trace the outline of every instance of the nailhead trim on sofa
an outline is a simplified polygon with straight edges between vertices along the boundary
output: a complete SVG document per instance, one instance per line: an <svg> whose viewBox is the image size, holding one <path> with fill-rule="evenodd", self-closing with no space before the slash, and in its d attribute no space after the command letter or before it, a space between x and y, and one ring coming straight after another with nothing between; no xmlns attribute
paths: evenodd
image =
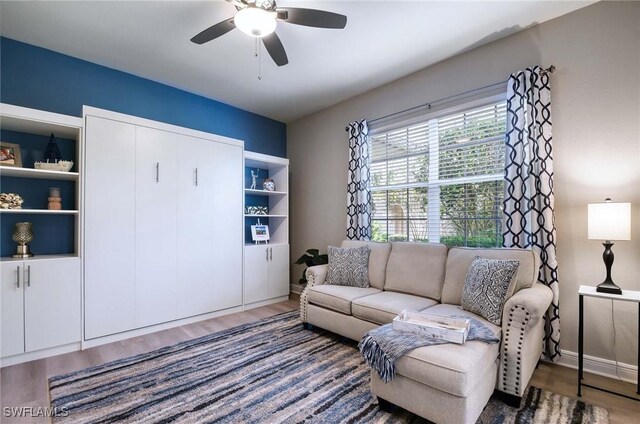
<svg viewBox="0 0 640 424"><path fill-rule="evenodd" d="M530 318L530 313L524 305L515 305L511 307L507 321L508 325L504 335L502 348L501 352L502 356L499 380L499 390L517 396L522 396L524 389L521 385L521 374L522 352L525 331ZM515 366L508 367L509 361L515 362Z"/></svg>

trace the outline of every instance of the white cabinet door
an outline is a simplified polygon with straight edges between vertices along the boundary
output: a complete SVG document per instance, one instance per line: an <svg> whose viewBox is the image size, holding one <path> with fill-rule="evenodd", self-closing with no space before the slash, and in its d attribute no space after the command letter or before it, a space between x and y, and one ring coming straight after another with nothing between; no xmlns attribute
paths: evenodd
<svg viewBox="0 0 640 424"><path fill-rule="evenodd" d="M25 296L24 300L25 316L24 324L25 332L25 349L29 352L81 341L81 299L80 258L58 259L30 261L24 263L26 270L26 278L24 290Z"/></svg>
<svg viewBox="0 0 640 424"><path fill-rule="evenodd" d="M3 357L23 353L25 348L24 343L24 329L23 325L24 321L23 284L24 266L22 261L17 262L9 261L0 263L0 294L1 308L0 312L1 328L1 356Z"/></svg>
<svg viewBox="0 0 640 424"><path fill-rule="evenodd" d="M284 296L288 295L290 290L289 283L290 278L289 269L289 244L285 245L273 245L269 247L269 254L270 258L269 263L269 297L272 298Z"/></svg>
<svg viewBox="0 0 640 424"><path fill-rule="evenodd" d="M177 148L177 134L146 127L136 126L135 207L135 327L139 328L176 319L176 259L177 243L176 232L177 164L180 159Z"/></svg>
<svg viewBox="0 0 640 424"><path fill-rule="evenodd" d="M243 151L242 147L221 143L214 143L214 177L213 219L214 231L212 257L215 267L215 278L214 283L215 301L214 306L215 310L242 305L242 276L241 271L243 267L243 227L244 223L243 204Z"/></svg>
<svg viewBox="0 0 640 424"><path fill-rule="evenodd" d="M215 179L214 158L215 152L214 141L178 135L178 149L180 153L180 159L178 164L177 197L177 316L182 318L214 311L215 306L214 280L218 278L214 256L213 245L217 236L214 229L215 217L213 208Z"/></svg>
<svg viewBox="0 0 640 424"><path fill-rule="evenodd" d="M85 338L90 339L133 329L134 325L134 264L135 186L135 126L117 121L87 116L85 130L85 155L84 232Z"/></svg>
<svg viewBox="0 0 640 424"><path fill-rule="evenodd" d="M253 246L245 246L244 251L244 273L245 277L244 298L244 303L251 303L268 299L269 295L269 253L268 246L262 245L255 245Z"/></svg>

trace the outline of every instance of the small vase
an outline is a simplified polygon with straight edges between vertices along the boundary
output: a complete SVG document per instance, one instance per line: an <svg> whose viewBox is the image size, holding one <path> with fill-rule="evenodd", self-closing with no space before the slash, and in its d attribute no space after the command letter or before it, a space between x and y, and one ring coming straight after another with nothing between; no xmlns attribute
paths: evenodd
<svg viewBox="0 0 640 424"><path fill-rule="evenodd" d="M14 233L13 231L12 240L18 244L17 249L17 253L12 256L16 258L22 258L31 257L34 255L30 253L28 244L33 240L34 236L31 222L19 222L15 224Z"/></svg>

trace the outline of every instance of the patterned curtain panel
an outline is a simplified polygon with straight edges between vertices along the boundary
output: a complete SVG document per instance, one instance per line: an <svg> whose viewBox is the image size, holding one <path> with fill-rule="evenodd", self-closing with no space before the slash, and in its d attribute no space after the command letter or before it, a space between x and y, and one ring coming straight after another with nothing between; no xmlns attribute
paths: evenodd
<svg viewBox="0 0 640 424"><path fill-rule="evenodd" d="M553 300L546 317L545 356L552 361L560 356L559 291L556 252L556 231L554 214L552 127L551 119L549 75L537 66L511 75L508 81L507 100L507 120L504 209L503 222L504 235L503 247L531 248L539 253L542 262L539 272L538 280L551 288L553 292Z"/></svg>
<svg viewBox="0 0 640 424"><path fill-rule="evenodd" d="M352 122L348 127L349 137L349 161L347 193L347 239L370 240L371 236L371 212L372 204L370 186L370 164L369 147L368 128L366 120Z"/></svg>

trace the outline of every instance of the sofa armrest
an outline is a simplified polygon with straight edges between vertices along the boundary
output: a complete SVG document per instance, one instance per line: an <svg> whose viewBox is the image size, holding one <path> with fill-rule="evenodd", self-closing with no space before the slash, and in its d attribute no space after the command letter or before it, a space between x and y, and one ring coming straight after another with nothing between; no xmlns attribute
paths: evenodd
<svg viewBox="0 0 640 424"><path fill-rule="evenodd" d="M325 283L327 275L328 269L328 265L319 265L310 267L306 270L307 286L305 287L312 287L316 285L321 285Z"/></svg>
<svg viewBox="0 0 640 424"><path fill-rule="evenodd" d="M309 267L306 271L307 284L300 296L300 317L303 323L307 323L307 309L309 293L309 289L312 287L324 284L327 276L328 269L328 265L320 265Z"/></svg>
<svg viewBox="0 0 640 424"><path fill-rule="evenodd" d="M545 284L536 283L532 287L520 290L505 302L503 311L502 328L503 334L500 352L500 361L497 388L501 391L518 397L522 396L542 354L545 324L545 314L551 303L553 293Z"/></svg>

